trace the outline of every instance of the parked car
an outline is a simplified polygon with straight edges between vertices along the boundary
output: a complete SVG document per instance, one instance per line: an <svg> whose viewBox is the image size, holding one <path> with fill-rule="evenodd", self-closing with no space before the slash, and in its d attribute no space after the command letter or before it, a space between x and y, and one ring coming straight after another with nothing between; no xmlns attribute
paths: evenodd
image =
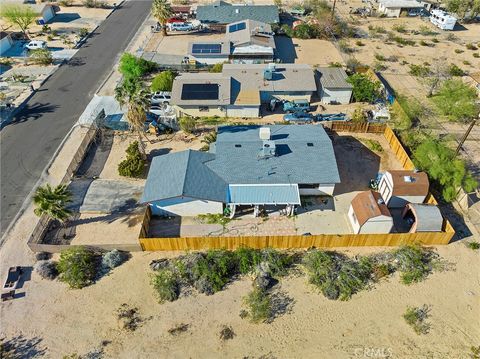
<svg viewBox="0 0 480 359"><path fill-rule="evenodd" d="M29 42L28 42L24 47L29 50L32 50L43 49L47 48L47 44L45 41L39 40L33 40Z"/></svg>
<svg viewBox="0 0 480 359"><path fill-rule="evenodd" d="M316 122L327 121L347 121L348 119L345 113L337 113L335 114L319 114L315 115L315 120Z"/></svg>
<svg viewBox="0 0 480 359"><path fill-rule="evenodd" d="M304 16L306 12L306 11L303 7L299 6L295 6L290 10L290 14L294 15L295 16Z"/></svg>
<svg viewBox="0 0 480 359"><path fill-rule="evenodd" d="M151 103L152 105L165 104L169 104L171 99L171 92L161 91L162 92L157 92L153 93L151 99Z"/></svg>
<svg viewBox="0 0 480 359"><path fill-rule="evenodd" d="M310 105L308 101L306 100L296 100L292 101L288 101L283 104L283 111L286 112L297 112L302 111L306 112L310 111Z"/></svg>
<svg viewBox="0 0 480 359"><path fill-rule="evenodd" d="M283 116L283 120L288 122L303 123L310 123L314 121L314 117L312 114L304 112L295 112L293 113L287 114Z"/></svg>
<svg viewBox="0 0 480 359"><path fill-rule="evenodd" d="M174 22L175 23L171 23L167 24L168 29L171 31L189 31L193 30L193 28L192 24L188 23L184 23Z"/></svg>

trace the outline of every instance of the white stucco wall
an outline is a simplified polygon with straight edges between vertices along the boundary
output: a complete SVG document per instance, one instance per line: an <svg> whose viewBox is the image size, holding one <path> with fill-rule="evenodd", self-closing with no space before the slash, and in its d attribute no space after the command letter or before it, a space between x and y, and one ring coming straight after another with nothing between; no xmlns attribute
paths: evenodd
<svg viewBox="0 0 480 359"><path fill-rule="evenodd" d="M190 116L197 117L209 117L211 116L226 117L227 113L226 109L222 111L219 108L219 106L207 106L209 111L200 111L198 106L183 106L173 105L178 117L184 116L185 114Z"/></svg>
<svg viewBox="0 0 480 359"><path fill-rule="evenodd" d="M227 62L230 60L229 59L228 55L216 57L209 57L207 58L197 57L193 55L189 55L189 58L193 59L197 62L201 64L214 65L214 64Z"/></svg>
<svg viewBox="0 0 480 359"><path fill-rule="evenodd" d="M187 197L178 197L170 199L157 201L150 203L151 209L153 215L187 216L196 216L200 214L213 213L211 214L219 213L223 213L223 203L211 201L195 199Z"/></svg>
<svg viewBox="0 0 480 359"><path fill-rule="evenodd" d="M318 188L300 188L299 186L299 191L300 195L308 196L309 195L314 196L323 195L327 195L332 196L334 191L335 185L333 184L320 184Z"/></svg>
<svg viewBox="0 0 480 359"><path fill-rule="evenodd" d="M321 101L325 104L335 103L342 104L349 104L352 96L352 90L346 89L333 89L325 88L321 87L320 93Z"/></svg>
<svg viewBox="0 0 480 359"><path fill-rule="evenodd" d="M353 233L356 234L359 232L360 228L358 221L354 215L354 211L352 206L350 204L350 207L348 213L348 217L353 230Z"/></svg>
<svg viewBox="0 0 480 359"><path fill-rule="evenodd" d="M348 213L348 218L353 230L354 234L363 234L390 233L393 227L393 221L392 217L385 216L381 216L375 217L370 219L361 226L358 222L358 220L354 214L353 206L350 206Z"/></svg>
<svg viewBox="0 0 480 359"><path fill-rule="evenodd" d="M400 17L401 9L402 8L386 8L382 5L384 4L379 4L379 9L378 7L379 12L384 14L388 17Z"/></svg>
<svg viewBox="0 0 480 359"><path fill-rule="evenodd" d="M258 118L259 116L259 106L239 106L229 105L231 106L227 106L227 116L229 117L233 117Z"/></svg>

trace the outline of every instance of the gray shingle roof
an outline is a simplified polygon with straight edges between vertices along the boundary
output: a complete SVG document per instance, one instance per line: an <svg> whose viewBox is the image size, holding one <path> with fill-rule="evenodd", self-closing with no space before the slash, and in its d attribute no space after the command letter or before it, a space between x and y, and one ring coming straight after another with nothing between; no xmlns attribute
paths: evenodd
<svg viewBox="0 0 480 359"><path fill-rule="evenodd" d="M319 76L320 82L324 88L339 89L351 89L353 88L352 84L351 84L346 81L348 77L346 73L342 68L331 67L322 67L317 69L317 75Z"/></svg>
<svg viewBox="0 0 480 359"><path fill-rule="evenodd" d="M278 8L274 5L234 5L221 1L208 5L202 5L197 7L197 12L196 19L204 23L226 24L248 19L264 22L270 24L279 22Z"/></svg>
<svg viewBox="0 0 480 359"><path fill-rule="evenodd" d="M258 155L262 147L262 142L259 137L259 126L227 126L219 127L215 147L215 159L205 164L229 184L250 184L269 183L330 184L339 183L340 179L332 143L322 126L318 125L276 125L271 127L271 139L275 142L277 153L276 157L264 158L259 158Z"/></svg>
<svg viewBox="0 0 480 359"><path fill-rule="evenodd" d="M226 200L227 194L227 184L217 175L204 164L214 159L215 155L203 152L188 150L154 157L151 164L141 201L143 203L182 196L222 202Z"/></svg>

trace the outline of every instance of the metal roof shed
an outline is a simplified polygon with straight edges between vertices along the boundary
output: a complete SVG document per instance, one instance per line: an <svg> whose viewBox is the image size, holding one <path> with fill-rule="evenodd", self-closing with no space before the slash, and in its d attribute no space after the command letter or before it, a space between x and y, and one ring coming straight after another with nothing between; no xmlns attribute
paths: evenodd
<svg viewBox="0 0 480 359"><path fill-rule="evenodd" d="M436 205L424 204L416 204L410 203L406 205L406 206L402 214L403 219L409 219L413 222L409 232L411 233L422 232L441 232L443 227L443 217L439 209Z"/></svg>

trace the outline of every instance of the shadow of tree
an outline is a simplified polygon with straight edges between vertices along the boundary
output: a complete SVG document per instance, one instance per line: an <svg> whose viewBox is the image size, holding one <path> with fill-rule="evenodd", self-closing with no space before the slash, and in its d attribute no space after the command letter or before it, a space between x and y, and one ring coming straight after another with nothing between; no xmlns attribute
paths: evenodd
<svg viewBox="0 0 480 359"><path fill-rule="evenodd" d="M18 123L22 123L31 120L37 120L45 114L54 112L58 107L58 105L54 105L41 103L28 104L27 104L7 125L14 125Z"/></svg>
<svg viewBox="0 0 480 359"><path fill-rule="evenodd" d="M1 341L0 354L0 358L10 359L17 358L23 358L23 359L43 357L46 353L46 348L42 348L41 345L43 339L38 337L34 337L29 339L24 337L23 335L19 335L10 339Z"/></svg>
<svg viewBox="0 0 480 359"><path fill-rule="evenodd" d="M277 291L272 293L270 298L271 302L271 306L272 312L271 319L270 317L269 322L273 321L277 317L290 313L292 311L292 307L295 301L292 297L288 296L285 292L281 291Z"/></svg>

